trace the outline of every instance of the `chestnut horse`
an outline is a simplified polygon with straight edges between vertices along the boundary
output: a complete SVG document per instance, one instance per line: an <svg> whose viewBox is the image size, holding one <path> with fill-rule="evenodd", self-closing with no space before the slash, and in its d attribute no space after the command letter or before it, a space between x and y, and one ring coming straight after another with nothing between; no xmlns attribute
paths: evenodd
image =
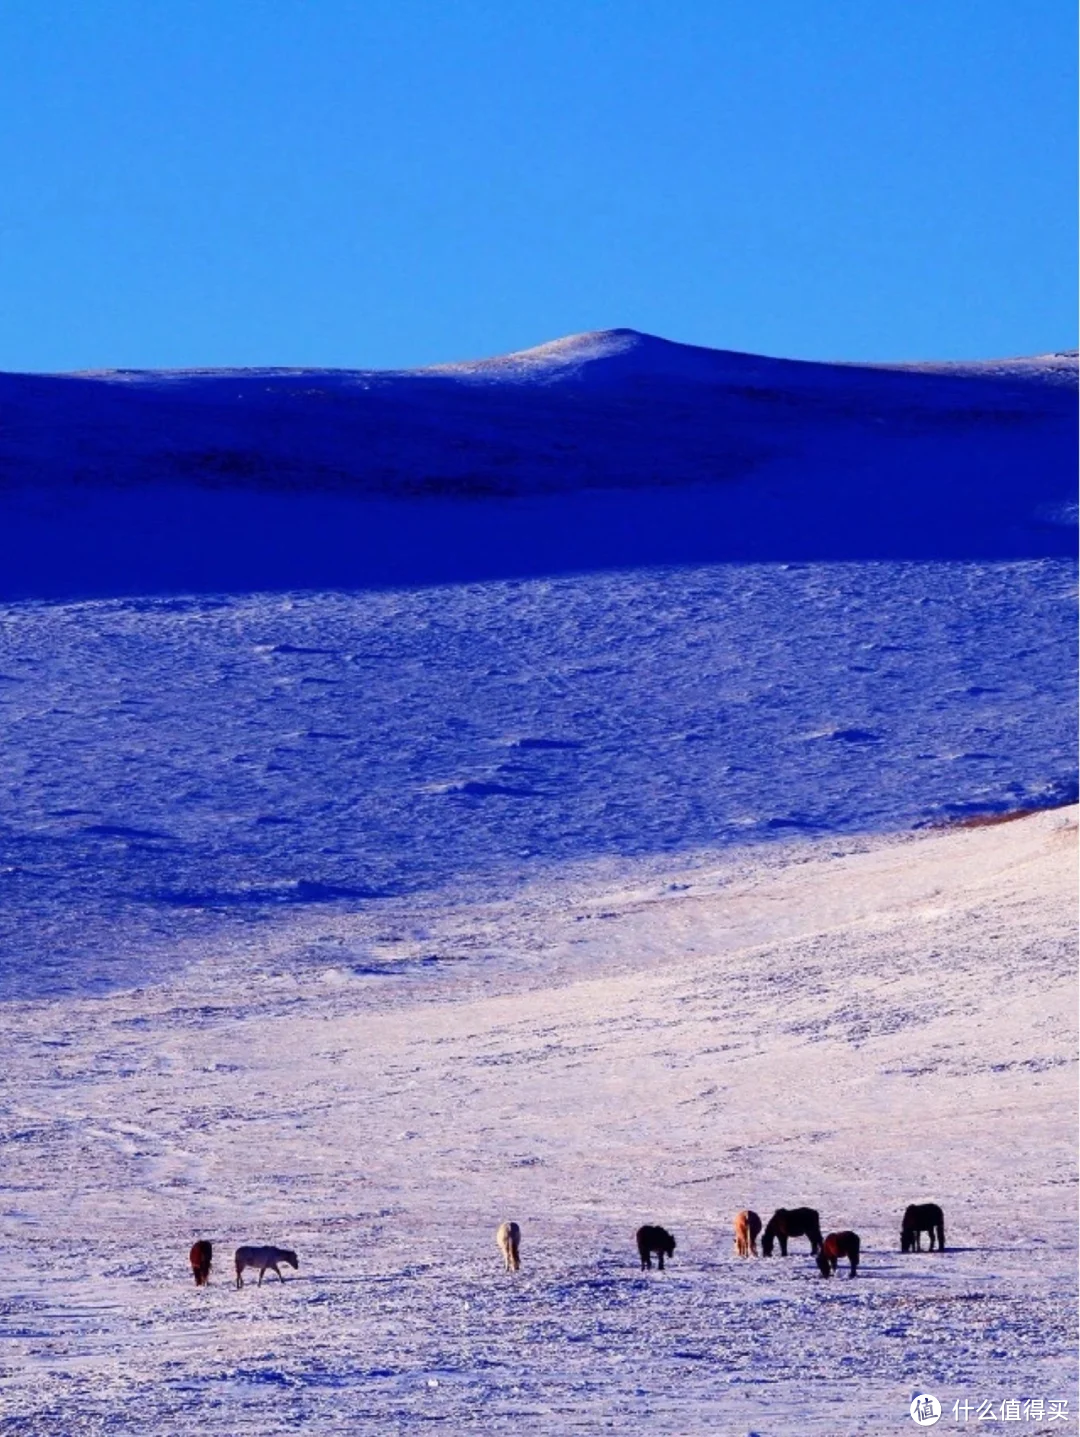
<svg viewBox="0 0 1080 1437"><path fill-rule="evenodd" d="M774 1241L779 1241L781 1255L786 1257L789 1237L804 1236L810 1240L812 1254L816 1254L821 1246L822 1238L818 1212L807 1207L790 1210L781 1208L775 1211L764 1231L762 1245L764 1256L772 1256Z"/></svg>
<svg viewBox="0 0 1080 1437"><path fill-rule="evenodd" d="M817 1263L823 1277L827 1278L836 1272L839 1259L846 1257L850 1264L850 1275L852 1279L856 1274L860 1258L860 1237L855 1233L848 1230L838 1233L832 1233L825 1237L817 1256Z"/></svg>
<svg viewBox="0 0 1080 1437"><path fill-rule="evenodd" d="M661 1226L645 1225L636 1230L635 1238L641 1262L641 1270L652 1269L651 1256L654 1252L658 1259L658 1269L663 1272L665 1255L670 1258L674 1255L676 1244L674 1236Z"/></svg>
<svg viewBox="0 0 1080 1437"><path fill-rule="evenodd" d="M212 1260L212 1243L207 1240L197 1240L190 1250L189 1258L196 1286L202 1286L208 1283Z"/></svg>
<svg viewBox="0 0 1080 1437"><path fill-rule="evenodd" d="M760 1217L751 1210L742 1210L734 1219L735 1251L740 1257L757 1256L757 1238L761 1231L762 1225Z"/></svg>
<svg viewBox="0 0 1080 1437"><path fill-rule="evenodd" d="M938 1250L943 1251L945 1247L943 1211L936 1203L918 1204L908 1205L903 1217L901 1232L901 1252L921 1251L921 1232L929 1232L929 1250L934 1251L936 1237Z"/></svg>

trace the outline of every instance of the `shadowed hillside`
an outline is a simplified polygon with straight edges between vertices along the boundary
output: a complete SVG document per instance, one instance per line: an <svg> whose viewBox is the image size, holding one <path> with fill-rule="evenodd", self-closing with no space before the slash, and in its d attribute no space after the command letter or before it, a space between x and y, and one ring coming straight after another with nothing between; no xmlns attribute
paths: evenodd
<svg viewBox="0 0 1080 1437"><path fill-rule="evenodd" d="M0 376L0 597L267 588L379 586L653 564L743 560L906 558L1018 558L1067 555L1075 549L1076 363L1071 355L989 364L880 368L785 361L690 347L620 329L578 336L498 359L411 372L244 370Z"/></svg>

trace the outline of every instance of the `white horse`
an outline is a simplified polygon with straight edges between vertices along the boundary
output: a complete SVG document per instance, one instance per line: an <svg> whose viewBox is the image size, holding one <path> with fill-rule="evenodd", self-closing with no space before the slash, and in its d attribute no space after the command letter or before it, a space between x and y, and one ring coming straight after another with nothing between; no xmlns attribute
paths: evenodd
<svg viewBox="0 0 1080 1437"><path fill-rule="evenodd" d="M521 1236L519 1225L512 1221L505 1221L499 1227L496 1234L497 1244L504 1257L507 1271L517 1271L520 1267L519 1249Z"/></svg>
<svg viewBox="0 0 1080 1437"><path fill-rule="evenodd" d="M236 1288L243 1287L242 1273L245 1268L259 1268L259 1285L261 1287L265 1271L269 1269L276 1272L280 1280L284 1281L278 1265L283 1262L298 1271L298 1258L294 1251L268 1245L266 1246L243 1246L237 1249L235 1254Z"/></svg>

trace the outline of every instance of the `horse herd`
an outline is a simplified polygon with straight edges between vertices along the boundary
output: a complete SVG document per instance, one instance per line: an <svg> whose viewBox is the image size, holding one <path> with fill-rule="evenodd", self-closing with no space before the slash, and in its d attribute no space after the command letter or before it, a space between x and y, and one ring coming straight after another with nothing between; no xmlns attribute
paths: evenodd
<svg viewBox="0 0 1080 1437"><path fill-rule="evenodd" d="M856 1275L860 1259L860 1235L847 1230L822 1236L818 1211L808 1207L790 1209L777 1209L763 1230L759 1214L749 1209L739 1212L734 1220L735 1250L740 1257L757 1256L757 1240L760 1234L763 1256L770 1257L776 1244L786 1258L789 1238L807 1237L822 1277L834 1275L841 1260L848 1260L851 1278ZM900 1237L902 1254L922 1250L922 1233L929 1234L929 1250L945 1250L943 1211L936 1203L910 1204L903 1214ZM299 1264L295 1251L273 1246L243 1246L237 1249L234 1258L237 1289L243 1286L242 1274L246 1268L259 1269L259 1287L267 1270L272 1270L284 1281L279 1265L283 1263L298 1271ZM676 1238L662 1226L645 1225L636 1230L635 1239L642 1270L651 1270L653 1255L661 1272L666 1258L674 1257ZM521 1231L517 1222L505 1221L497 1229L496 1241L508 1271L519 1271ZM211 1242L201 1239L191 1247L189 1259L197 1286L207 1285L214 1253Z"/></svg>
<svg viewBox="0 0 1080 1437"><path fill-rule="evenodd" d="M822 1236L818 1211L812 1208L803 1207L794 1209L777 1208L762 1232L762 1221L756 1212L745 1208L734 1218L734 1245L737 1256L757 1256L757 1239L761 1234L763 1256L770 1257L778 1244L781 1256L787 1257L789 1239L802 1236L807 1238L822 1276L828 1278L837 1271L839 1261L847 1259L851 1277L855 1276L859 1265L861 1242L858 1233L848 1230ZM945 1246L943 1211L936 1203L910 1204L904 1212L901 1225L901 1252L922 1251L922 1232L929 1234L929 1249L943 1251ZM664 1256L674 1256L675 1237L662 1227L644 1226L637 1231L636 1239L642 1270L651 1269L651 1255L657 1255L659 1269L664 1270Z"/></svg>

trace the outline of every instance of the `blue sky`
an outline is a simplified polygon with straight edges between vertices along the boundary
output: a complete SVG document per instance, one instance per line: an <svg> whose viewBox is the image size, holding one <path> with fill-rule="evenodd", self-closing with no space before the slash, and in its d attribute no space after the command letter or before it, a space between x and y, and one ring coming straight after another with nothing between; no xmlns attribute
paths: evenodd
<svg viewBox="0 0 1080 1437"><path fill-rule="evenodd" d="M810 358L891 359L1020 353L1075 345L1076 16L1067 0L482 0L4 0L0 19L0 369L247 364L410 365L499 353L579 330L625 325L699 344Z"/></svg>

